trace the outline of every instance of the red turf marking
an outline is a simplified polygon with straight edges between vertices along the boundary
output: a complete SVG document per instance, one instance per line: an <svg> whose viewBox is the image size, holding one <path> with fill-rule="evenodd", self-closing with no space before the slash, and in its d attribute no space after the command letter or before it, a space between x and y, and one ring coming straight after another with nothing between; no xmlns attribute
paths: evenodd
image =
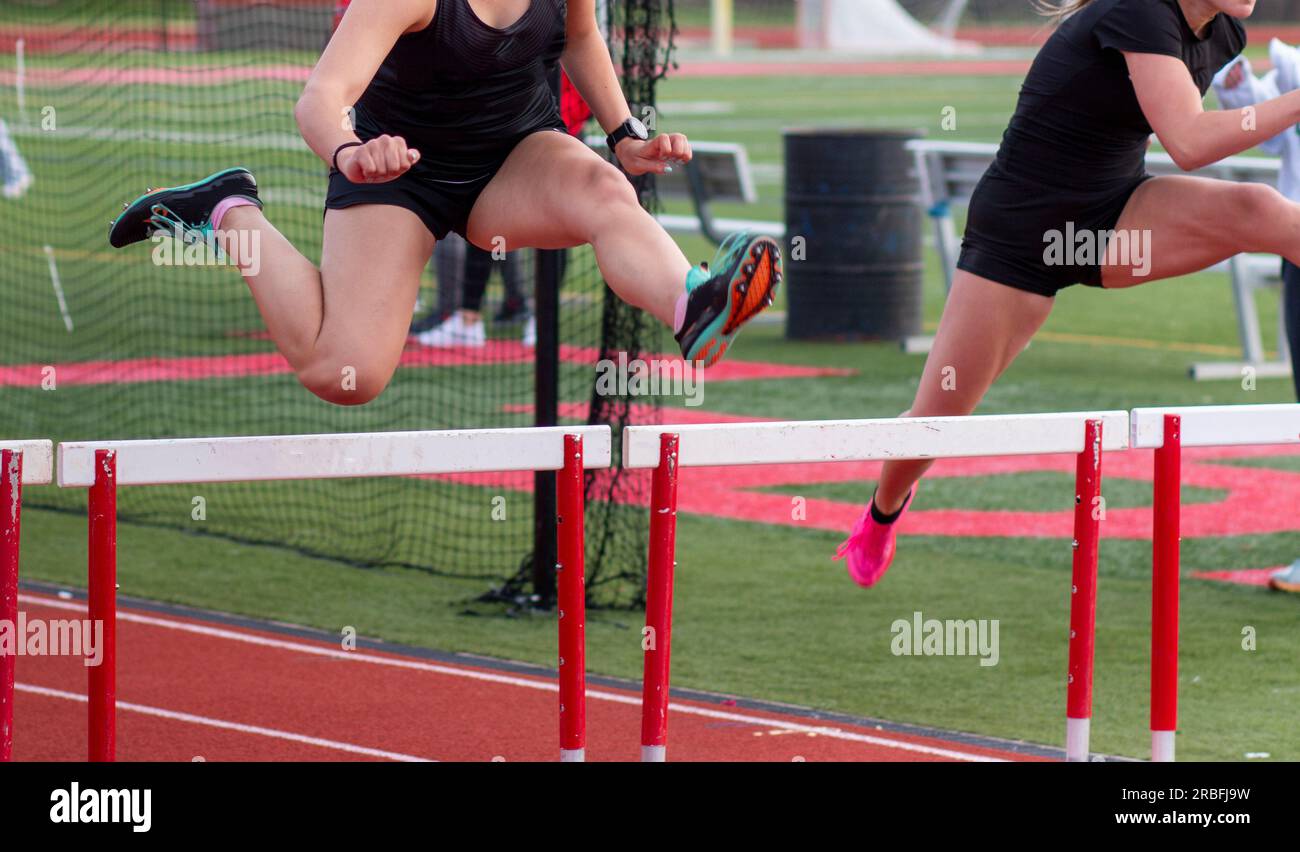
<svg viewBox="0 0 1300 852"><path fill-rule="evenodd" d="M203 620L123 611L119 617L119 701L149 706L421 757L455 760L554 760L557 756L557 700L554 681L368 651L344 652L337 646L215 624ZM837 726L845 736L791 728L822 726L799 717L693 702L675 702L671 760L939 760L943 755L905 750L901 744L991 758L1026 759L1009 753L853 726ZM331 760L364 758L334 750L260 736L220 730L121 711L118 741L121 760ZM84 760L85 704L19 692L16 704L15 757L20 760ZM639 700L635 692L593 687L588 705L590 758L596 760L635 760L638 756ZM19 657L18 682L75 693L84 692L85 669L78 657ZM77 618L84 605L25 594L21 599L29 618ZM235 640L231 635L276 643L273 647ZM219 632L227 635L201 635L169 625ZM511 678L512 684L474 678Z"/></svg>
<svg viewBox="0 0 1300 852"><path fill-rule="evenodd" d="M1032 60L1027 58L1007 60L882 60L868 61L772 62L694 61L682 63L674 76L693 77L763 77L776 75L785 76L924 76L937 75L960 76L1024 76L1028 71Z"/></svg>
<svg viewBox="0 0 1300 852"><path fill-rule="evenodd" d="M1039 46L1051 35L1053 28L1046 21L1042 23L1017 26L972 26L959 28L956 34L957 40L972 42L986 47L1001 46ZM738 45L763 49L793 49L798 47L798 33L793 26L737 26L732 36ZM1300 41L1300 27L1277 25L1250 25L1248 29L1253 43L1265 42L1274 37L1293 43ZM705 27L683 27L679 33L679 43L685 45L707 45L711 39L711 32Z"/></svg>
<svg viewBox="0 0 1300 852"><path fill-rule="evenodd" d="M293 370L278 352L235 355L89 361L56 365L60 383L66 385L88 385L167 381L186 381L286 374ZM530 363L534 357L534 350L514 341L504 341L482 348L463 347L443 348L407 346L399 365L404 368L466 366L506 363ZM768 363L728 361L707 369L704 381L741 381L854 375L854 370ZM43 364L0 365L0 386L39 387L47 365ZM597 348L561 346L561 359L567 363L594 364L599 354ZM661 373L670 372L673 364L681 360L679 355L657 354L643 357L661 361Z"/></svg>
<svg viewBox="0 0 1300 852"><path fill-rule="evenodd" d="M1271 574L1285 566L1275 566L1270 568L1203 571L1193 572L1191 576L1197 579L1210 580L1243 585L1267 587Z"/></svg>

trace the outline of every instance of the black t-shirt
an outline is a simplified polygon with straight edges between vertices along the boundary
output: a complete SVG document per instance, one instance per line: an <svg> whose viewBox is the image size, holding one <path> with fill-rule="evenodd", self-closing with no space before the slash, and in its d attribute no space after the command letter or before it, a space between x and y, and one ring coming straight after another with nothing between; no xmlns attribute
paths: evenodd
<svg viewBox="0 0 1300 852"><path fill-rule="evenodd" d="M1108 187L1125 185L1144 173L1144 159L1151 128L1141 110L1122 52L1161 54L1181 58L1204 96L1215 74L1246 47L1246 34L1240 22L1219 12L1199 38L1189 26L1176 0L1094 0L1061 23L1039 52L1021 88L1017 107L1003 138L994 169L1001 176L1062 189L1103 191Z"/></svg>

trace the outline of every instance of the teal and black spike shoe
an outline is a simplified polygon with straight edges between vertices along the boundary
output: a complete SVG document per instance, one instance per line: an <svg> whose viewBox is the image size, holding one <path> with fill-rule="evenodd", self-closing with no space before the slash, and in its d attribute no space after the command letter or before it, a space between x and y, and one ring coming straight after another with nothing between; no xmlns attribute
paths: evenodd
<svg viewBox="0 0 1300 852"><path fill-rule="evenodd" d="M722 358L741 327L771 304L782 277L779 245L773 238L741 232L728 236L720 246L712 265L703 264L687 274L688 299L685 320L676 337L685 359L705 367L711 366Z"/></svg>
<svg viewBox="0 0 1300 852"><path fill-rule="evenodd" d="M254 202L260 210L262 205L258 196L256 179L247 169L235 168L223 171L197 182L183 186L148 191L134 202L125 205L122 214L110 225L109 242L113 247L120 248L145 240L157 233L180 237L188 242L204 241L212 231L210 216L221 201L232 196L242 196Z"/></svg>

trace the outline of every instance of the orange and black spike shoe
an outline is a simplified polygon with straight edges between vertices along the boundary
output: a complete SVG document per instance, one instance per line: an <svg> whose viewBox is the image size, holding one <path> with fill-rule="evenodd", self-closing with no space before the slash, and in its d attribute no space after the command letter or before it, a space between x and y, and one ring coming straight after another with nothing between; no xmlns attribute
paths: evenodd
<svg viewBox="0 0 1300 852"><path fill-rule="evenodd" d="M705 367L713 365L722 358L742 326L770 306L782 278L780 248L774 238L746 233L738 233L730 236L721 244L712 265L701 265L687 274L688 297L685 320L676 337L685 359Z"/></svg>

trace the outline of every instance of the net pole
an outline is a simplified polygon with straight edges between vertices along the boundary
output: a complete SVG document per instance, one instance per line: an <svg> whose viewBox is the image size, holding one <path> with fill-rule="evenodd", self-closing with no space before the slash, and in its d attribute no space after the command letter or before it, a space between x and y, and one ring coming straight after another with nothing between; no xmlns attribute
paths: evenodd
<svg viewBox="0 0 1300 852"><path fill-rule="evenodd" d="M22 489L22 453L6 449L0 451L0 624L16 626L19 618L18 605L19 555ZM17 651L15 647L12 653L0 654L0 762L12 761L13 712Z"/></svg>
<svg viewBox="0 0 1300 852"><path fill-rule="evenodd" d="M116 698L115 662L116 654L116 558L117 537L116 452L100 450L95 453L95 482L89 492L89 544L88 613L93 629L102 625L101 658L99 665L88 667L88 738L89 762L110 762L115 760L115 720Z"/></svg>
<svg viewBox="0 0 1300 852"><path fill-rule="evenodd" d="M536 255L535 307L537 331L535 353L535 426L558 426L559 365L558 300L560 261L558 251L537 250ZM539 471L534 474L534 538L533 591L539 607L548 608L555 603L557 547L555 520L556 516L556 474L552 471Z"/></svg>
<svg viewBox="0 0 1300 852"><path fill-rule="evenodd" d="M158 0L159 8L159 20L160 50L164 53L169 53L169 36L168 32L169 24L168 6L169 0Z"/></svg>
<svg viewBox="0 0 1300 852"><path fill-rule="evenodd" d="M1177 415L1166 415L1163 424L1163 443L1155 452L1152 596L1152 622L1150 722L1152 741L1152 760L1158 762L1174 761L1177 711L1180 546L1181 418Z"/></svg>
<svg viewBox="0 0 1300 852"><path fill-rule="evenodd" d="M559 473L557 490L558 514L559 560L557 565L559 645L559 713L562 762L581 762L585 760L586 709L585 704L585 598L584 531L584 471L582 439L580 435L565 435L565 468Z"/></svg>
<svg viewBox="0 0 1300 852"><path fill-rule="evenodd" d="M1085 426L1084 450L1077 457L1076 472L1074 529L1067 690L1066 760L1072 762L1088 761L1094 663L1096 607L1100 526L1102 421L1089 419Z"/></svg>
<svg viewBox="0 0 1300 852"><path fill-rule="evenodd" d="M538 249L535 258L534 310L536 322L535 361L535 426L558 426L559 380L559 292L562 269L561 252ZM533 593L540 608L550 608L556 601L556 573L557 553L556 530L553 521L556 516L556 477L553 471L539 471L534 474L534 504ZM561 86L559 68L551 75L550 86L558 104Z"/></svg>
<svg viewBox="0 0 1300 852"><path fill-rule="evenodd" d="M665 432L660 437L660 462L653 472L646 607L646 628L643 634L644 662L642 708L642 742L641 757L643 762L662 762L666 760L666 742L670 687L669 667L675 552L679 436Z"/></svg>

